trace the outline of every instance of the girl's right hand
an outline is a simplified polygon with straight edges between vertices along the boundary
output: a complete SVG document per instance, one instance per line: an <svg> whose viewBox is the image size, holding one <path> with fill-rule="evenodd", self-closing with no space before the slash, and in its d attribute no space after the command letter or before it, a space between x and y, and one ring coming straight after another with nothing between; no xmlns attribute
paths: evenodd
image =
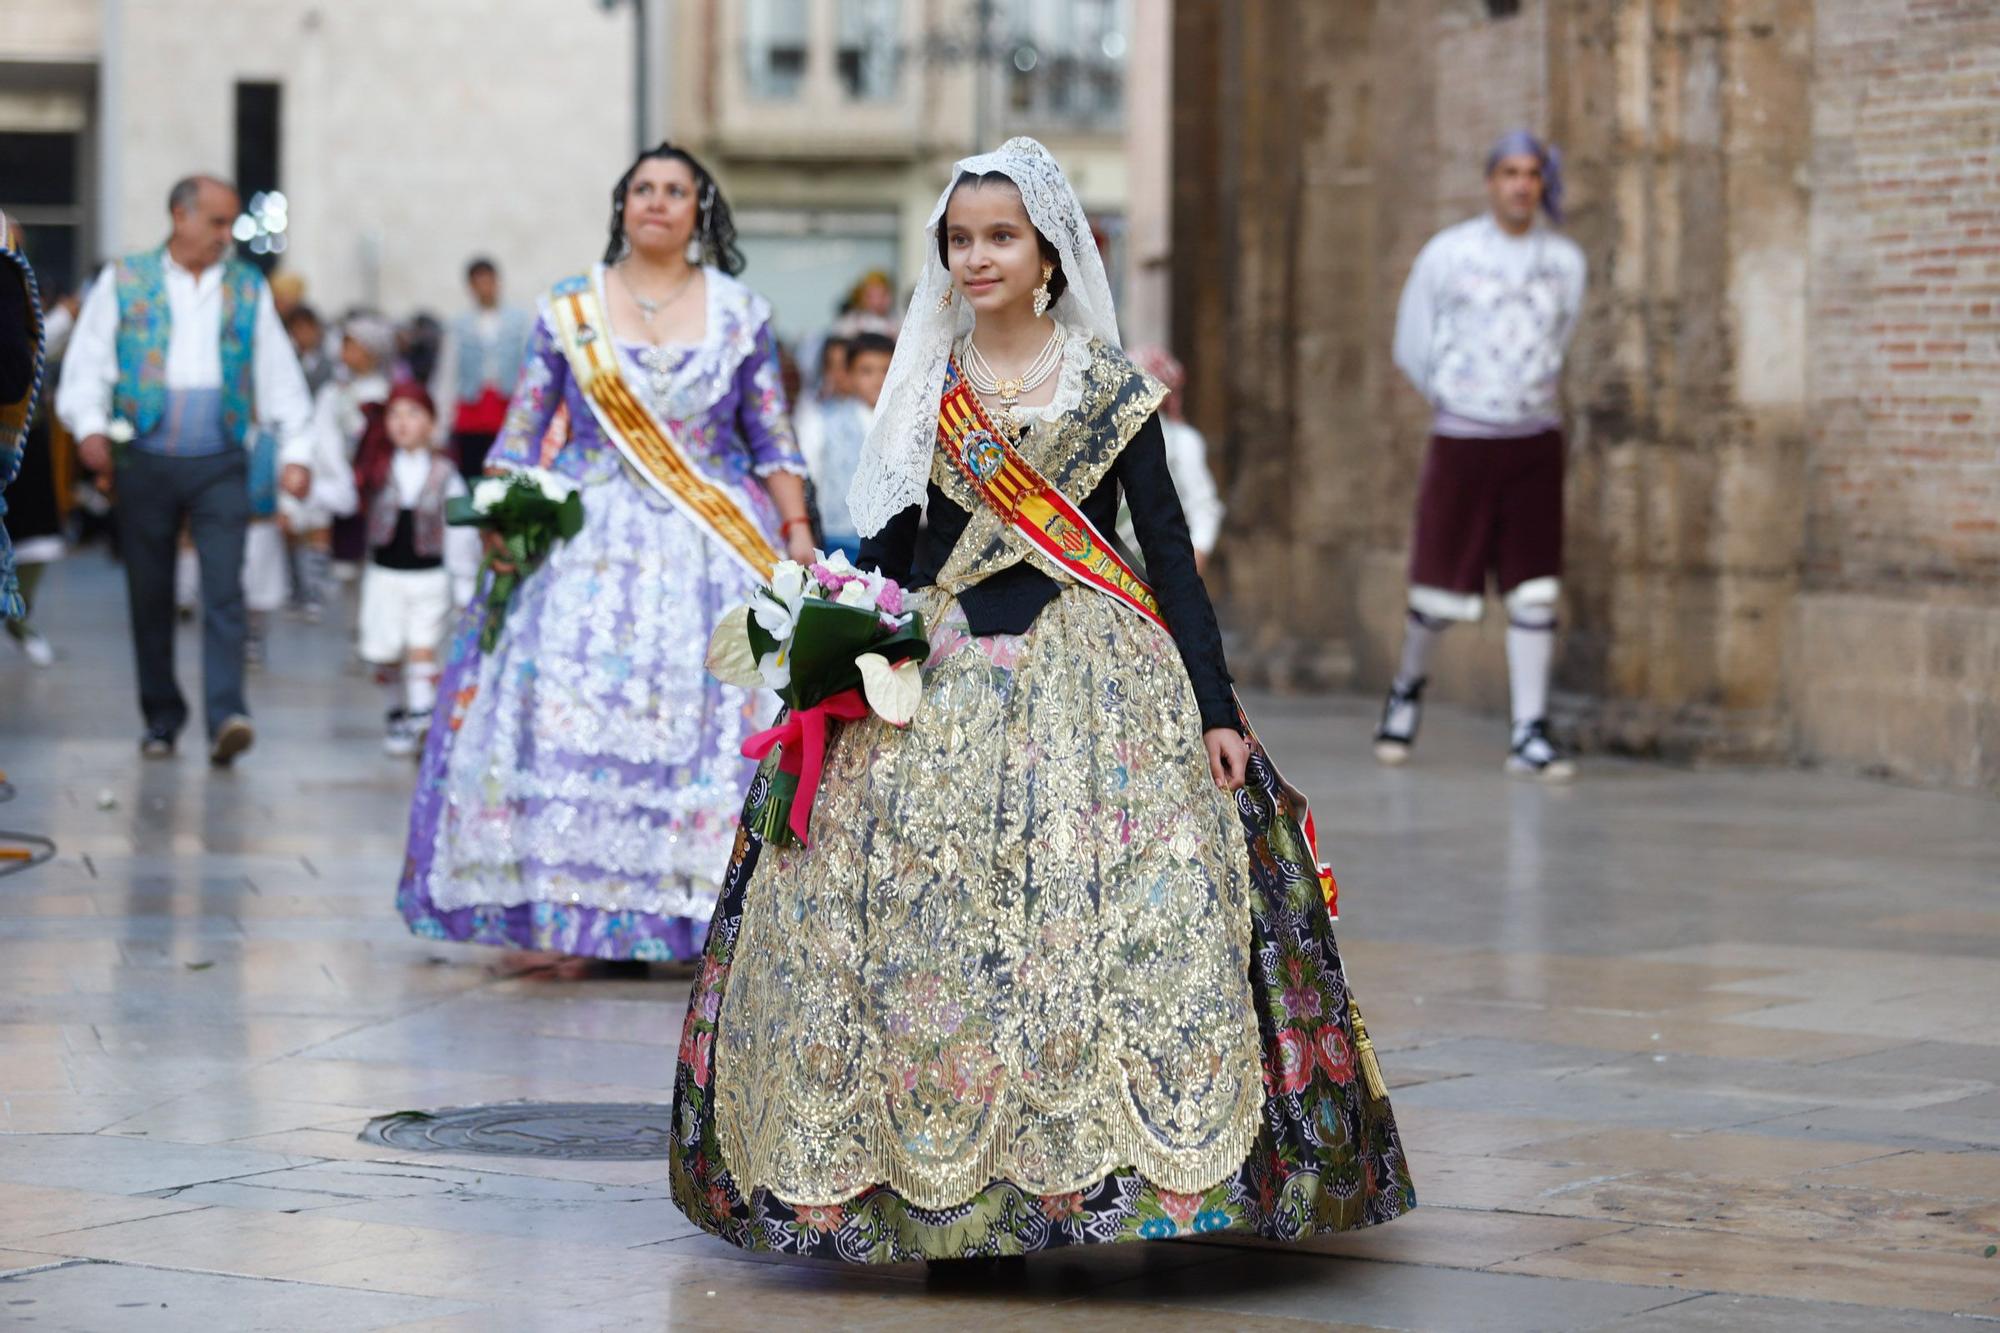
<svg viewBox="0 0 2000 1333"><path fill-rule="evenodd" d="M516 573L516 567L509 557L505 540L498 532L489 529L483 529L481 533L481 542L487 565L496 573L505 575Z"/></svg>

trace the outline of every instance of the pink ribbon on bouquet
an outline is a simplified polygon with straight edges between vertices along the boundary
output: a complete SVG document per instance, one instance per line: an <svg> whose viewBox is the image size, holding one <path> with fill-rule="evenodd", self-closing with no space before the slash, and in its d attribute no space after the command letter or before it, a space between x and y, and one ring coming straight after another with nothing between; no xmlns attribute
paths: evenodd
<svg viewBox="0 0 2000 1333"><path fill-rule="evenodd" d="M783 746L778 769L799 779L788 824L803 846L808 844L807 831L811 810L822 775L829 721L859 721L871 712L860 689L854 688L833 696L809 708L792 712L781 724L745 739L740 750L745 757L762 761L774 747Z"/></svg>

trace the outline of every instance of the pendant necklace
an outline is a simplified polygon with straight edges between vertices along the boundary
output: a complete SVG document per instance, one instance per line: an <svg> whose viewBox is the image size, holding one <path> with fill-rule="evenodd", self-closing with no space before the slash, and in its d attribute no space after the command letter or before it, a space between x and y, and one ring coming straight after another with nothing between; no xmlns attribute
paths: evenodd
<svg viewBox="0 0 2000 1333"><path fill-rule="evenodd" d="M973 388L982 395L1001 399L995 422L1011 437L1018 437L1021 430L1017 409L1020 397L1037 389L1061 366L1065 340L1062 325L1056 324L1048 341L1027 368L1016 377L1002 377L997 374L969 336L963 342L962 366Z"/></svg>
<svg viewBox="0 0 2000 1333"><path fill-rule="evenodd" d="M650 328L659 312L676 301L690 286L701 270L693 267L672 291L662 298L650 299L643 296L632 286L621 265L613 266L620 282L638 309L644 323Z"/></svg>

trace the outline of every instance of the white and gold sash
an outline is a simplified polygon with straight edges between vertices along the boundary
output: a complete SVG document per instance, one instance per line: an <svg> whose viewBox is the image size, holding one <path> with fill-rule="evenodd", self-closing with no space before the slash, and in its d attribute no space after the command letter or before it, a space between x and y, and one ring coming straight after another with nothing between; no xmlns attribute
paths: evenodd
<svg viewBox="0 0 2000 1333"><path fill-rule="evenodd" d="M647 483L762 582L768 582L779 557L741 490L709 479L686 455L665 422L636 394L622 372L610 326L587 274L557 283L550 296L551 311L570 370L605 435Z"/></svg>

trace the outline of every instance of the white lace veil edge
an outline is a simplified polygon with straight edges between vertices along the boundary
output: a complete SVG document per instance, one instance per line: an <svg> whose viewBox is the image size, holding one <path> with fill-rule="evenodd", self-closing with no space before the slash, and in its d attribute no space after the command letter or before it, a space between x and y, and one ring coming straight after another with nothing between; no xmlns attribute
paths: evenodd
<svg viewBox="0 0 2000 1333"><path fill-rule="evenodd" d="M872 536L903 510L924 501L936 435L937 412L951 347L973 326L972 312L959 300L941 309L942 298L951 290L950 274L938 256L935 239L954 186L962 175L1003 174L1017 186L1032 224L1057 250L1067 287L1051 312L1066 325L1080 329L1115 347L1120 343L1109 281L1083 206L1052 155L1036 140L1017 136L992 152L957 161L927 223L923 266L881 394L877 417L862 453L847 502L858 533Z"/></svg>

